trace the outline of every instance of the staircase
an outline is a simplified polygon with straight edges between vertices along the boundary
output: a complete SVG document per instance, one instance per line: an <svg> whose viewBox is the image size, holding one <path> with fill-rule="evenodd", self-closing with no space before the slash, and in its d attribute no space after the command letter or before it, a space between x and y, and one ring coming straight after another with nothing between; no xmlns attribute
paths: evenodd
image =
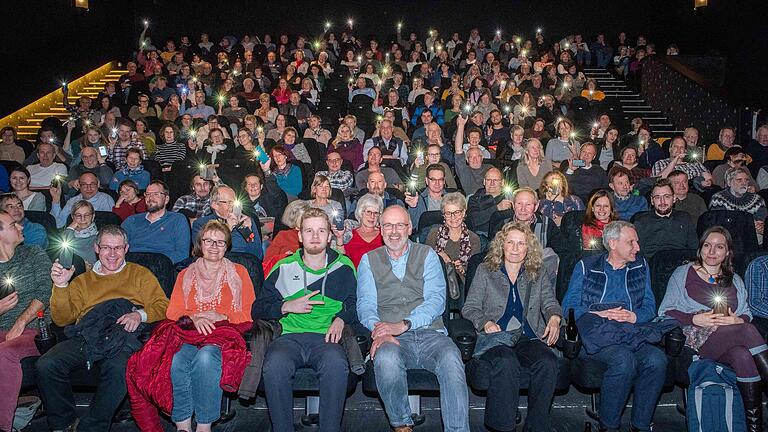
<svg viewBox="0 0 768 432"><path fill-rule="evenodd" d="M0 120L0 127L11 126L16 128L19 139L35 140L41 122L45 119L51 117L59 118L63 123L69 118L70 114L63 104L63 95L60 88ZM69 83L68 86L69 90L68 99L69 104L75 104L80 97L85 96L94 99L92 106L96 106L99 101L94 100L103 89L105 83L111 81L117 81L119 77L128 71L117 68L115 63L108 63Z"/></svg>
<svg viewBox="0 0 768 432"><path fill-rule="evenodd" d="M613 98L618 101L618 106L622 108L623 118L621 122L614 122L629 125L632 118L641 117L644 121L650 125L651 131L654 137L669 137L676 134L681 134L684 132L677 129L660 110L655 110L644 100L640 94L636 93L622 80L617 78L605 69L586 68L584 71L586 77L594 79L598 82L599 87L603 90L607 97Z"/></svg>

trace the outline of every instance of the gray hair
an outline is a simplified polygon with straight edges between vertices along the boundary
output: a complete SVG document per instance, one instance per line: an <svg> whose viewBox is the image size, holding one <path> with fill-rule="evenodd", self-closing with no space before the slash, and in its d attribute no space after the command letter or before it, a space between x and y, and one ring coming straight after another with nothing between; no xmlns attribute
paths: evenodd
<svg viewBox="0 0 768 432"><path fill-rule="evenodd" d="M603 231L602 238L603 245L606 250L610 251L609 241L614 240L618 240L620 236L622 228L628 228L635 229L635 227L632 223L624 221L618 220L609 223L605 227Z"/></svg>
<svg viewBox="0 0 768 432"><path fill-rule="evenodd" d="M285 210L281 219L282 223L290 228L295 228L298 222L305 211L311 207L306 201L300 200L294 200L287 205Z"/></svg>
<svg viewBox="0 0 768 432"><path fill-rule="evenodd" d="M127 233L124 229L119 226L115 225L107 225L102 227L99 231L96 243L101 243L104 236L109 235L114 236L118 236L122 237L124 243L127 244L128 242L128 238Z"/></svg>
<svg viewBox="0 0 768 432"><path fill-rule="evenodd" d="M379 213L382 213L384 209L384 205L382 197L380 197L371 193L367 193L358 199L357 205L355 209L355 217L358 221L362 223L362 216L363 212L370 208L372 208Z"/></svg>
<svg viewBox="0 0 768 432"><path fill-rule="evenodd" d="M445 195L444 196L441 203L441 211L443 211L447 205L454 205L458 207L462 210L466 210L467 206L467 200L465 196L459 192L452 192Z"/></svg>
<svg viewBox="0 0 768 432"><path fill-rule="evenodd" d="M751 176L749 171L747 168L738 166L740 167L734 167L727 170L725 174L725 181L726 185L730 186L731 181L740 173L744 173L749 177Z"/></svg>
<svg viewBox="0 0 768 432"><path fill-rule="evenodd" d="M210 202L213 203L218 201L220 194L221 190L230 190L236 197L236 191L235 193L234 189L229 186L223 184L218 186L214 187L210 194Z"/></svg>

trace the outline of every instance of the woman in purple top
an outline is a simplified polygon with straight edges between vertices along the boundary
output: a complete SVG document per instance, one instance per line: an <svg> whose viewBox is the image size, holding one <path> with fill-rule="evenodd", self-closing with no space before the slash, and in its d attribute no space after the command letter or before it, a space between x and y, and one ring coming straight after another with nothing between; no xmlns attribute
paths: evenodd
<svg viewBox="0 0 768 432"><path fill-rule="evenodd" d="M328 145L328 153L334 150L340 154L344 160L349 161L352 165L353 168L356 172L364 162L362 153L363 147L361 143L354 136L350 127L343 123L339 128L336 138Z"/></svg>
<svg viewBox="0 0 768 432"><path fill-rule="evenodd" d="M748 303L748 296L741 278L734 272L732 263L733 255L732 239L728 231L720 226L714 226L705 231L699 242L698 257L694 262L678 267L670 278L665 295L660 305L659 314L679 321L686 336L686 346L696 350L701 357L728 365L735 370L739 389L743 399L749 431L762 431L762 392L768 380L768 347L765 340L750 322L752 318Z"/></svg>

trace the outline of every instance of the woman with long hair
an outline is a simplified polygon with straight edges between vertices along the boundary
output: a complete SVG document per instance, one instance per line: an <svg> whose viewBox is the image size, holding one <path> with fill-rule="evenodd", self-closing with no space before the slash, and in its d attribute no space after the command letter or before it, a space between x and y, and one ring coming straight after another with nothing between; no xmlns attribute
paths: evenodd
<svg viewBox="0 0 768 432"><path fill-rule="evenodd" d="M605 226L614 221L619 220L619 216L614 205L612 197L613 193L603 189L595 192L590 198L587 204L584 220L581 229L582 248L592 250L603 248L602 235Z"/></svg>
<svg viewBox="0 0 768 432"><path fill-rule="evenodd" d="M484 420L485 425L493 430L504 431L516 431L516 411L518 406L521 366L531 372L526 426L529 431L551 431L550 409L558 373L557 357L550 347L554 346L559 337L562 309L555 296L555 273L543 257L542 246L525 222L509 222L496 234L489 247L489 251L483 263L478 267L462 310L462 316L471 321L479 334L474 356L491 365Z"/></svg>
<svg viewBox="0 0 768 432"><path fill-rule="evenodd" d="M516 170L518 186L523 187L528 187L535 189L540 186L545 174L551 170L552 163L545 158L541 142L538 139L532 138L526 141L525 146L525 151L521 161L517 166Z"/></svg>
<svg viewBox="0 0 768 432"><path fill-rule="evenodd" d="M713 226L706 230L700 238L696 261L679 266L670 277L664 297L660 303L659 316L675 319L682 325L686 340L685 345L695 351L700 357L728 365L736 372L738 388L744 403L748 432L763 431L762 394L768 384L768 347L764 338L751 322L752 316L749 305L749 295L740 276L735 271L733 265L733 243L730 233L722 226Z"/></svg>
<svg viewBox="0 0 768 432"><path fill-rule="evenodd" d="M566 177L559 171L552 171L545 176L539 189L539 194L542 198L539 202L539 213L553 220L556 225L560 226L564 214L573 211L584 210L584 204L578 196L571 194Z"/></svg>
<svg viewBox="0 0 768 432"><path fill-rule="evenodd" d="M352 130L347 124L341 124L338 129L336 138L329 143L328 149L329 153L332 149L338 152L344 160L349 161L352 165L353 169L357 170L364 162L362 154L363 147L357 138L354 137Z"/></svg>

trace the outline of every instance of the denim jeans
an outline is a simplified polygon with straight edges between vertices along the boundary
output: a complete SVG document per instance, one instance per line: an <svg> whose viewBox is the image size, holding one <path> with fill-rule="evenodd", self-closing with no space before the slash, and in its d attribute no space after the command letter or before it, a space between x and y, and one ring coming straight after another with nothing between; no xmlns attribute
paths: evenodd
<svg viewBox="0 0 768 432"><path fill-rule="evenodd" d="M39 358L37 363L38 387L42 401L46 409L49 426L53 430L64 429L75 421L76 417L74 397L69 375L72 370L85 366L87 360L82 337L76 337L59 343ZM132 353L123 351L112 358L97 362L100 371L97 390L92 400L88 414L81 418L77 429L81 432L96 431L101 432L109 430L112 418L123 400L127 392L125 376L127 360Z"/></svg>
<svg viewBox="0 0 768 432"><path fill-rule="evenodd" d="M171 414L172 421L180 422L191 418L194 412L198 424L210 424L217 420L220 416L222 393L220 382L222 371L222 355L219 346L207 345L199 349L193 345L183 344L181 348L173 357L171 368L171 380L173 388L173 406Z"/></svg>
<svg viewBox="0 0 768 432"><path fill-rule="evenodd" d="M397 337L400 344L388 343L381 346L375 353L374 364L377 388L392 426L396 427L413 424L408 399L408 388L406 372L409 369L424 369L436 375L440 386L440 402L444 431L452 432L459 431L469 431L468 407L468 395L464 367L458 349L448 336L434 330L418 329L403 334Z"/></svg>
<svg viewBox="0 0 768 432"><path fill-rule="evenodd" d="M481 356L482 360L488 361L491 365L485 412L485 424L496 430L505 431L516 431L516 415L513 415L518 408L521 368L527 369L530 375L528 398L528 407L526 419L526 430L530 432L551 432L550 409L558 374L558 361L556 355L539 339L520 340L514 347L498 346L491 349Z"/></svg>
<svg viewBox="0 0 768 432"><path fill-rule="evenodd" d="M621 416L631 389L634 387L634 396L631 415L631 425L641 431L649 430L658 399L665 381L667 366L667 357L658 347L646 344L635 352L624 346L616 345L606 348L594 355L582 354L585 358L597 360L605 364L607 368L602 381L601 388L599 414L601 425L608 428L619 429L621 422Z"/></svg>
<svg viewBox="0 0 768 432"><path fill-rule="evenodd" d="M339 343L326 343L324 334L312 333L283 334L270 343L265 356L262 373L268 408L274 432L293 432L293 381L296 369L308 367L314 370L318 377L320 402L319 411L319 432L341 431L341 423L346 396L349 368L345 352Z"/></svg>

